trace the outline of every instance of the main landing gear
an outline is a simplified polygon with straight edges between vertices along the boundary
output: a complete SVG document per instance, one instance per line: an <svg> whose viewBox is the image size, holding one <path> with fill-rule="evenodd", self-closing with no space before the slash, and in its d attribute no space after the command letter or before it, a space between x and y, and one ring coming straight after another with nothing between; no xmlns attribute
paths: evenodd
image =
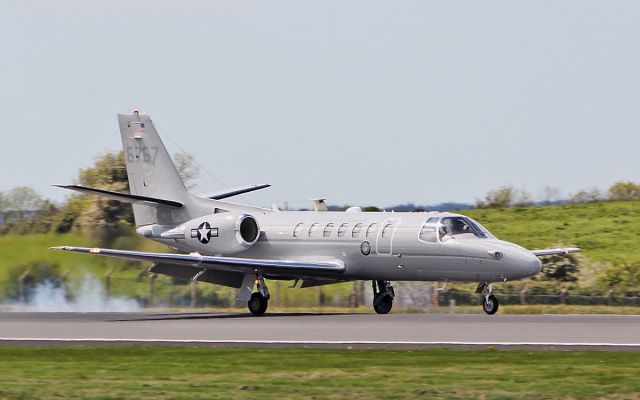
<svg viewBox="0 0 640 400"><path fill-rule="evenodd" d="M492 286L490 283L480 283L476 289L476 293L480 294L486 291L486 293L483 299L483 310L489 315L495 314L498 310L499 306L499 302L497 298L493 295Z"/></svg>
<svg viewBox="0 0 640 400"><path fill-rule="evenodd" d="M378 281L372 281L372 285L374 294L373 303L374 310L379 314L386 314L391 311L395 294L392 286L391 286L389 281L380 280Z"/></svg>
<svg viewBox="0 0 640 400"><path fill-rule="evenodd" d="M256 279L256 284L257 292L252 293L251 297L248 301L248 308L251 313L256 316L260 316L264 314L268 307L268 302L270 295L267 287L262 276L258 275Z"/></svg>

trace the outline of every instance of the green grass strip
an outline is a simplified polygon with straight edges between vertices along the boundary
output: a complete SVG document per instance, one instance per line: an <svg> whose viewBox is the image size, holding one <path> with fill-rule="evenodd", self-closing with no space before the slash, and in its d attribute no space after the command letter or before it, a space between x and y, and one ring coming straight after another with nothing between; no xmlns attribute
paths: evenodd
<svg viewBox="0 0 640 400"><path fill-rule="evenodd" d="M565 398L569 399L626 398L640 398L640 352L576 351L478 350L429 349L423 350L339 349L225 349L181 347L116 346L92 347L0 347L0 398L21 399L63 398L70 399L122 399L126 398L179 399L263 399L267 398L298 399L328 398L333 399L383 398L400 399L431 398L467 399L486 398Z"/></svg>

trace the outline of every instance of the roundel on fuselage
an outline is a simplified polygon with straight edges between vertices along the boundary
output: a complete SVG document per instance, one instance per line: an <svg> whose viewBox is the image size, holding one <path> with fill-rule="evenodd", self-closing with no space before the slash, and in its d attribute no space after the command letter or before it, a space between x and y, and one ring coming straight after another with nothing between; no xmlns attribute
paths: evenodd
<svg viewBox="0 0 640 400"><path fill-rule="evenodd" d="M201 243L206 244L209 242L212 236L212 230L210 224L207 222L202 222L198 227L196 231L197 237L197 238Z"/></svg>
<svg viewBox="0 0 640 400"><path fill-rule="evenodd" d="M369 242L367 241L363 241L360 247L360 249L363 255L369 255L371 251L371 246Z"/></svg>

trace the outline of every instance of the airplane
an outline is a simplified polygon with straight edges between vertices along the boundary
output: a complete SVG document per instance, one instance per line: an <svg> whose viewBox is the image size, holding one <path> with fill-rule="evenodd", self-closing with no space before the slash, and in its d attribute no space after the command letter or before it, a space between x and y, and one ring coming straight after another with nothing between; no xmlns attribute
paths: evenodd
<svg viewBox="0 0 640 400"><path fill-rule="evenodd" d="M365 212L357 206L343 211L328 211L325 199L314 200L314 211L284 211L238 204L226 201L230 197L269 187L266 183L200 196L193 195L187 190L149 116L138 111L128 114L119 114L118 118L128 177L130 194L76 185L55 185L63 188L132 203L137 234L163 244L183 253L158 253L110 249L61 246L53 249L150 262L149 272L215 284L239 289L237 299L246 302L250 313L259 317L267 311L270 294L264 279L293 281L302 288L359 280L371 280L373 289L373 308L378 315L391 312L395 294L391 281L414 281L477 282L476 293L483 294L482 310L491 316L497 312L500 303L493 293L492 284L534 276L541 271L540 256L578 252L580 248L562 248L530 251L516 244L498 239L479 223L464 215L446 212Z"/></svg>

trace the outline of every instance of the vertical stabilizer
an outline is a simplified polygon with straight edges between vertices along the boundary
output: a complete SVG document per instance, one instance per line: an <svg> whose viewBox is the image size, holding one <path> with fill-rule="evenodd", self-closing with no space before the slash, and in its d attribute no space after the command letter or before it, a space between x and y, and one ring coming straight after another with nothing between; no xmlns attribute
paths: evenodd
<svg viewBox="0 0 640 400"><path fill-rule="evenodd" d="M188 201L190 196L155 128L153 123L148 115L135 111L131 114L119 114L118 118L130 190L131 194L165 199L184 203ZM170 210L160 207L141 204L134 204L133 209L137 226L156 223L165 224L170 224L175 222Z"/></svg>

